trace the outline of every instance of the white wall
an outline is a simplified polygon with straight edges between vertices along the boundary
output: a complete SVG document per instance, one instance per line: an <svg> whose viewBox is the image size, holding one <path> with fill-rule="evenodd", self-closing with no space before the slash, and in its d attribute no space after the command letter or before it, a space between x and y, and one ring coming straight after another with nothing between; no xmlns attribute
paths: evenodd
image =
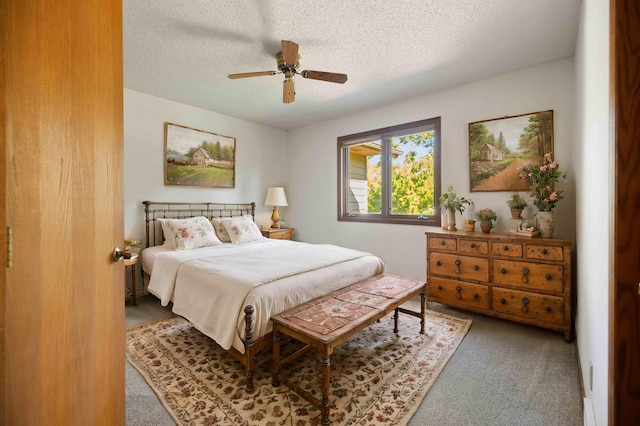
<svg viewBox="0 0 640 426"><path fill-rule="evenodd" d="M611 252L609 243L610 237L608 226L614 206L612 186L614 174L613 161L613 148L610 136L609 117L609 3L598 0L585 0L582 4L580 24L575 60L576 78L576 129L575 133L576 181L577 241L577 316L576 320L577 340L587 401L585 409L593 407L597 424L606 426L608 414L609 280ZM593 362L593 390L589 381L589 363Z"/></svg>
<svg viewBox="0 0 640 426"><path fill-rule="evenodd" d="M142 200L165 201L256 202L256 221L260 226L270 224L270 208L263 205L268 186L286 186L288 174L287 132L266 126L125 89L124 94L124 172L125 238L144 238L144 211ZM164 185L164 122L172 123L236 138L236 188L181 187ZM286 217L286 207L282 207L282 215Z"/></svg>
<svg viewBox="0 0 640 426"><path fill-rule="evenodd" d="M442 191L452 184L457 194L473 199L476 209L492 207L499 216L496 232L505 231L510 224L510 214L506 202L511 192L469 192L468 139L468 123L476 121L552 109L554 113L554 143L555 159L559 161L561 170L567 171L569 179L557 186L565 191L565 197L555 210L556 224L554 236L571 239L575 237L574 181L575 173L571 155L571 147L574 140L574 81L573 58L561 60L505 74L303 128L290 131L289 136L290 181L288 194L290 211L288 223L296 228L297 238L309 242L329 242L375 253L385 261L388 271L418 279L425 279L426 268L424 226L337 222L337 137L350 134L413 121L440 116L442 137ZM533 216L530 206L524 215ZM458 215L457 224L463 223L463 217Z"/></svg>

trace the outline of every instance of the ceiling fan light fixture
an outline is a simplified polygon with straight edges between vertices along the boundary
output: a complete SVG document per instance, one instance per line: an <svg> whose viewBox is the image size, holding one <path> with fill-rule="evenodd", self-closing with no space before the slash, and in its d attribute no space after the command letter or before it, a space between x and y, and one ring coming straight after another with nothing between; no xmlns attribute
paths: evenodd
<svg viewBox="0 0 640 426"><path fill-rule="evenodd" d="M281 73L285 75L285 79L283 83L283 103L292 103L295 99L294 78L297 73L305 78L342 84L347 81L347 75L345 74L307 70L300 72L297 71L300 65L300 56L298 52L298 44L287 40L281 40L282 50L276 54L277 67L280 72L272 71L249 72L245 73L229 74L227 78L234 79L277 74Z"/></svg>

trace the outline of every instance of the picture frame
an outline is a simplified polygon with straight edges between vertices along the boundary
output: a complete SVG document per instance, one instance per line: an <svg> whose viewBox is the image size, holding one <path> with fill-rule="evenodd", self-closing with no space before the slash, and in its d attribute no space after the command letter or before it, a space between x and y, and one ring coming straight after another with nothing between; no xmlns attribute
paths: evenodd
<svg viewBox="0 0 640 426"><path fill-rule="evenodd" d="M221 188L235 188L236 138L171 123L165 122L165 130L164 169L165 185L192 186L199 186Z"/></svg>
<svg viewBox="0 0 640 426"><path fill-rule="evenodd" d="M541 163L545 154L550 152L553 156L554 137L553 126L553 110L545 110L536 112L469 123L469 168L470 192L505 191L515 192L522 191L529 191L529 185L518 176L522 165L529 163Z"/></svg>

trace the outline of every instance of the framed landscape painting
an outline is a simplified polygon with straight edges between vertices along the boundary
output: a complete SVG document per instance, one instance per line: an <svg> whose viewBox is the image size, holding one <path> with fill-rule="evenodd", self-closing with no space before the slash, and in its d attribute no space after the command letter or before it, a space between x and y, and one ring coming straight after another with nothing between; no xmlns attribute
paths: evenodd
<svg viewBox="0 0 640 426"><path fill-rule="evenodd" d="M489 191L528 191L529 187L526 182L519 177L520 170L526 163L540 163L547 152L553 154L553 110L544 111L469 123L469 164L470 192Z"/></svg>
<svg viewBox="0 0 640 426"><path fill-rule="evenodd" d="M235 138L195 129L171 123L165 123L165 185L196 186L227 188L235 188L235 156L236 142Z"/></svg>

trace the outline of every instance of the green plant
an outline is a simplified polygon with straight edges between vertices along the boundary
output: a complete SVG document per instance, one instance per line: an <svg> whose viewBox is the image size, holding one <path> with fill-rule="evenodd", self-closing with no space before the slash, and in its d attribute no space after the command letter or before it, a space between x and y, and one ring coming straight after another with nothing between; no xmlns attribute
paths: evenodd
<svg viewBox="0 0 640 426"><path fill-rule="evenodd" d="M525 180L531 189L534 200L534 205L542 212L551 212L556 206L557 202L563 199L562 191L554 189L554 184L558 181L560 177L566 178L566 174L559 170L559 164L555 161L551 159L551 153L547 153L544 157L543 163L539 165L528 164L523 167L520 173L520 177Z"/></svg>
<svg viewBox="0 0 640 426"><path fill-rule="evenodd" d="M507 204L510 209L523 209L528 206L527 202L521 195L517 193L513 193L511 197L507 200Z"/></svg>
<svg viewBox="0 0 640 426"><path fill-rule="evenodd" d="M534 231L535 229L533 222L529 220L524 220L521 222L520 229L530 231Z"/></svg>
<svg viewBox="0 0 640 426"><path fill-rule="evenodd" d="M489 222L497 220L497 216L495 212L491 209L490 208L487 208L476 211L476 215L477 219L482 222L485 221L489 221Z"/></svg>
<svg viewBox="0 0 640 426"><path fill-rule="evenodd" d="M441 195L439 199L440 207L453 212L457 211L462 214L466 208L464 204L468 205L472 204L472 201L463 197L458 196L454 191L452 186L448 186L447 193Z"/></svg>

